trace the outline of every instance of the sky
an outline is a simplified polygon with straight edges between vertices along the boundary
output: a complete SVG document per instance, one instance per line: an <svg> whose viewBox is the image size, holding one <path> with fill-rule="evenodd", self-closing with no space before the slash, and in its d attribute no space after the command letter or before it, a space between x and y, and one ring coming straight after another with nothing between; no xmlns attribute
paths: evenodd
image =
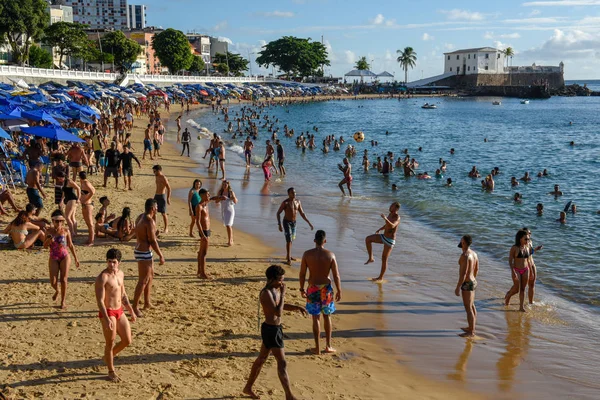
<svg viewBox="0 0 600 400"><path fill-rule="evenodd" d="M351 70L360 56L366 56L374 73L388 71L403 81L403 73L396 60L396 50L409 46L417 52L417 65L409 73L409 81L443 73L443 53L466 48L491 46L503 49L510 45L515 53L511 65L558 65L562 60L565 65L565 79L600 79L600 0L556 0L538 1L516 0L483 1L399 0L277 0L229 0L225 3L202 0L138 0L137 4L147 4L147 25L190 32L204 33L230 41L230 51L251 59L252 74L272 72L257 66L255 61L256 55L267 42L289 35L323 41L328 49L331 66L325 68L325 74L338 77Z"/></svg>

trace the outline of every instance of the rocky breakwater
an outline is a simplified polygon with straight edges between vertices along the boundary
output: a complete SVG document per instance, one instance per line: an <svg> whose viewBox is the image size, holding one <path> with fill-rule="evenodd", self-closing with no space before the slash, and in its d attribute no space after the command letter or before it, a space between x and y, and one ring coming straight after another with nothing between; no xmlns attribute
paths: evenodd
<svg viewBox="0 0 600 400"><path fill-rule="evenodd" d="M582 86L578 84L573 84L571 85L567 85L557 89L551 89L550 91L551 95L556 96L565 96L569 97L582 96L600 96L600 92L596 92L591 90L585 85Z"/></svg>

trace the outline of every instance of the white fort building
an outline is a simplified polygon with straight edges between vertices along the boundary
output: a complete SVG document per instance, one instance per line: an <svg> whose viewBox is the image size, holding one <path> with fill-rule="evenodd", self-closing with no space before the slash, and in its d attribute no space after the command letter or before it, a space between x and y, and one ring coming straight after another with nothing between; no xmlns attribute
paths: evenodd
<svg viewBox="0 0 600 400"><path fill-rule="evenodd" d="M505 73L506 58L503 51L492 47L481 47L479 48L474 48L459 50L447 53L444 53L444 73L453 73L459 75L484 74L487 73Z"/></svg>

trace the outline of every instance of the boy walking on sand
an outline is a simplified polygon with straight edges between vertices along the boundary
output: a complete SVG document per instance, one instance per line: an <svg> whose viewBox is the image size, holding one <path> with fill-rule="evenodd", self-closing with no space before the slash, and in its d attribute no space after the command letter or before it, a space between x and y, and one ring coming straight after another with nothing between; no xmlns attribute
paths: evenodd
<svg viewBox="0 0 600 400"><path fill-rule="evenodd" d="M254 399L261 398L253 392L252 387L259 375L262 367L271 352L273 354L277 362L278 375L284 390L286 400L296 400L292 393L287 372L287 363L285 357L283 337L283 333L281 325L281 318L283 310L292 311L297 311L306 316L307 312L303 307L285 304L284 297L285 299L286 286L284 282L284 278L285 270L280 266L276 265L272 265L266 270L267 284L261 291L259 297L262 308L265 315L265 320L261 326L261 331L262 343L259 355L253 364L247 383L242 392Z"/></svg>
<svg viewBox="0 0 600 400"><path fill-rule="evenodd" d="M122 257L120 250L116 249L111 249L106 253L107 266L96 279L95 286L96 297L99 310L98 316L101 320L103 332L106 341L104 355L103 359L107 365L108 369L108 379L114 382L119 382L120 378L116 374L114 368L114 357L132 342L131 330L128 319L124 315L123 303L130 314L132 323L136 321L136 317L125 291L124 282L124 273L118 268ZM119 343L115 345L115 341L117 333L121 339Z"/></svg>

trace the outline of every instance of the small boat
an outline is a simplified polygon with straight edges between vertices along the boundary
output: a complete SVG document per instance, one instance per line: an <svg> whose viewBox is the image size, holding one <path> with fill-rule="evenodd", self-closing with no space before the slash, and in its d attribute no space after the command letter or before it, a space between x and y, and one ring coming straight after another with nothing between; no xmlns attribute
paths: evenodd
<svg viewBox="0 0 600 400"><path fill-rule="evenodd" d="M421 108L426 109L436 109L437 107L436 105L432 104L425 103Z"/></svg>
<svg viewBox="0 0 600 400"><path fill-rule="evenodd" d="M522 104L529 104L529 100L525 99L524 99L519 102Z"/></svg>
<svg viewBox="0 0 600 400"><path fill-rule="evenodd" d="M501 101L493 101L493 103L491 104L496 105L501 105L502 104Z"/></svg>

